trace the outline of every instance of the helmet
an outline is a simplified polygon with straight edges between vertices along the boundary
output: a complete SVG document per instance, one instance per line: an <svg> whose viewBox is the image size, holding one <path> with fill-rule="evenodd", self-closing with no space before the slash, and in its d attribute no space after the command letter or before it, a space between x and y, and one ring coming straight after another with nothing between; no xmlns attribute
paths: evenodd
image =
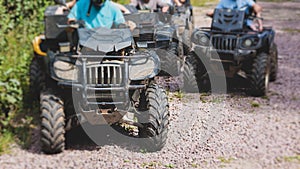
<svg viewBox="0 0 300 169"><path fill-rule="evenodd" d="M104 0L92 0L93 5L98 6L96 7L100 7L102 4Z"/></svg>

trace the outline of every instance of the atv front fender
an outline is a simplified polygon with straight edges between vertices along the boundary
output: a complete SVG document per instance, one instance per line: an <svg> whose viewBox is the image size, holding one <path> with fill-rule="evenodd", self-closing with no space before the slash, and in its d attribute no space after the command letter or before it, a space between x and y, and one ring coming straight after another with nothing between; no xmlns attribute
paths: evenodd
<svg viewBox="0 0 300 169"><path fill-rule="evenodd" d="M34 52L35 53L38 55L43 56L47 56L47 54L41 50L40 45L41 44L43 39L45 39L45 36L44 35L40 35L38 36L37 36L33 39L32 44Z"/></svg>

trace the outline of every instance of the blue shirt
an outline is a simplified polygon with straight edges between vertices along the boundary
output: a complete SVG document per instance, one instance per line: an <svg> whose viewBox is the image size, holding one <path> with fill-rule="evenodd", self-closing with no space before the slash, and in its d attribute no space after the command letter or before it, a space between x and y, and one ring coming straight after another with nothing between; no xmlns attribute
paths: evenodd
<svg viewBox="0 0 300 169"><path fill-rule="evenodd" d="M87 28L91 28L102 27L111 28L113 24L119 25L120 23L124 23L125 21L124 17L120 9L111 2L107 0L103 3L101 7L97 7L93 5L92 5L89 17L87 14L89 8L90 0L79 0L74 6L71 10L68 16L68 18L73 18L77 20L83 20L85 21L85 25Z"/></svg>
<svg viewBox="0 0 300 169"><path fill-rule="evenodd" d="M232 9L241 10L246 12L246 14L249 14L250 11L249 11L253 6L256 3L252 0L221 0L219 4L218 4L216 8L219 9ZM252 21L248 19L247 21L247 25L250 26L252 23Z"/></svg>

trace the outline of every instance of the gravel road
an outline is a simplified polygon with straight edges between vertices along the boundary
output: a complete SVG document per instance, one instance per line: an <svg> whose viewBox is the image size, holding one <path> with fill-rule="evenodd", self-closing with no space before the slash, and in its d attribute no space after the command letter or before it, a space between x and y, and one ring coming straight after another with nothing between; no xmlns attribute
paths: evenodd
<svg viewBox="0 0 300 169"><path fill-rule="evenodd" d="M170 93L170 103L171 119L169 137L167 144L161 151L153 153L146 153L128 142L126 138L122 141L114 139L116 132L108 132L106 127L100 127L99 131L107 131L101 137L103 145L95 145L83 137L81 131L71 132L68 137L68 149L61 154L53 155L46 155L41 153L38 141L38 135L33 136L33 142L30 148L25 150L15 146L10 154L0 156L0 168L105 168L253 168L257 169L264 168L289 168L300 169L300 163L300 64L300 2L269 3L264 2L260 3L264 8L264 23L268 25L273 24L277 32L276 39L279 49L279 71L278 80L270 84L269 97L260 98L248 97L242 92L235 92L227 94L210 95L202 94L184 94L182 98L175 93ZM209 25L210 19L204 17L204 13L213 6L206 8L195 8L197 26ZM69 142L72 137L72 143Z"/></svg>

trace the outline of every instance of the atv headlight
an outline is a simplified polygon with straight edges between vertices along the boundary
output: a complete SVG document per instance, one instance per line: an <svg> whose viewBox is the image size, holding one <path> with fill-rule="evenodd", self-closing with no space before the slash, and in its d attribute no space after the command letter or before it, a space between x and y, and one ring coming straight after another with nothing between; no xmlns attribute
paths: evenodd
<svg viewBox="0 0 300 169"><path fill-rule="evenodd" d="M192 36L192 42L199 45L205 46L209 46L210 38L209 40L209 35L206 33L201 31L197 31L193 33Z"/></svg>
<svg viewBox="0 0 300 169"><path fill-rule="evenodd" d="M129 67L129 79L132 80L142 80L152 78L157 75L160 69L160 61L157 55L154 51L152 51L148 54L150 54L150 57L145 58L131 59L131 61Z"/></svg>
<svg viewBox="0 0 300 169"><path fill-rule="evenodd" d="M243 44L244 47L251 47L252 45L252 40L250 39L246 39Z"/></svg>
<svg viewBox="0 0 300 169"><path fill-rule="evenodd" d="M248 38L244 38L242 42L242 47L245 48L254 48L258 45L259 41L259 38L257 37L246 37Z"/></svg>
<svg viewBox="0 0 300 169"><path fill-rule="evenodd" d="M66 62L64 61L58 60L54 62L53 67L55 75L59 78L63 80L77 81L78 79L78 70L77 66L71 63Z"/></svg>

